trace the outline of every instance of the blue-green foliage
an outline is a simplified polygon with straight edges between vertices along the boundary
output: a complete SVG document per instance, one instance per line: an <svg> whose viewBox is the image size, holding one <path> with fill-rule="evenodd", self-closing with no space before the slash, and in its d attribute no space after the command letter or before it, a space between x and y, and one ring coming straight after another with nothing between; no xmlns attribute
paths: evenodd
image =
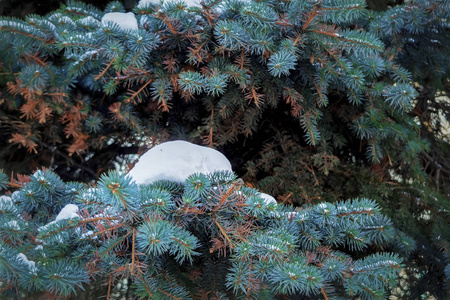
<svg viewBox="0 0 450 300"><path fill-rule="evenodd" d="M43 268L43 272L36 271L35 276L38 275L42 276L42 283L46 284L44 287L46 291L64 296L66 296L76 292L76 288L80 288L83 289L82 283L88 282L88 273L84 266L81 266L75 262L70 260L59 260L57 261L51 261Z"/></svg>
<svg viewBox="0 0 450 300"><path fill-rule="evenodd" d="M28 16L26 21L4 17L0 22L0 36L14 53L40 53L50 56L64 55L63 75L49 63L45 67L36 60L20 68L18 78L31 92L43 90L49 86L68 88L82 76L84 85L95 91L101 90L112 96L121 91L121 86L131 87L130 94L121 103L125 111L133 109L131 103L141 102L150 93L166 112L172 107L171 99L180 91L188 100L192 95L199 98L211 97L215 99L208 109L222 114L212 113L210 122L218 126L237 113L250 114L235 131L235 136L243 133L247 135L255 130L265 110L279 105L283 99L277 89L294 88L304 100L291 104L300 109L295 114L303 129L306 142L314 146L325 137L333 136L328 127L319 120L329 104L329 95L343 92L351 104L356 106L369 105L366 99L377 98L369 104L378 106L385 100L397 109L408 109L415 94L408 72L390 61L383 52L385 46L381 39L387 35L396 33L406 27L412 34L423 32L421 25L425 16L423 9L413 8L407 15L399 8L382 15L368 13L364 0L290 1L205 1L207 12L200 8L189 8L184 1L166 1L161 4L152 3L142 4L134 9L139 29L126 31L113 22L100 22L105 12L124 12L123 5L117 1L110 3L103 12L81 2L71 1L49 16ZM100 132L107 122L102 122L93 114L86 119L88 133ZM391 75L395 83L402 83L402 88L391 87L375 95L373 86L385 83L387 75ZM368 142L365 146L370 160L376 161L388 154L387 150L374 151ZM369 30L353 25L362 22L370 16ZM132 119L128 127L141 133L140 124ZM239 64L238 56L243 56L252 66ZM217 57L223 60L222 68L214 69ZM231 94L236 93L237 84L241 90L230 102ZM170 66L163 60L172 58L174 64ZM388 148L389 143L380 143L381 148ZM183 52L182 56L174 55L175 50Z"/></svg>
<svg viewBox="0 0 450 300"><path fill-rule="evenodd" d="M383 216L375 202L367 199L355 199L334 204L326 203L296 209L266 200L257 190L245 186L243 181L230 172L221 172L210 174L192 174L183 184L166 181L157 181L148 185L137 186L130 178L114 171L103 175L95 187L88 187L75 183L65 183L51 171L36 171L27 183L10 197L2 196L0 203L0 279L8 291L18 287L21 294L48 292L64 297L81 291L84 284L99 280L116 282L127 273L137 296L154 298L159 295L188 298L188 294L196 291L196 283L187 284L185 279L181 279L178 268L190 268L202 263L207 270L209 259L224 257L229 260L230 267L222 270L222 288L235 295L259 296L271 294L301 295L314 297L322 292L324 286L337 288L343 286L348 296L356 295L368 299L377 299L386 295L386 290L394 285L401 266L401 259L395 254L376 252L358 260L340 251L347 250L354 252L389 245L408 251L408 237L392 228L390 220ZM78 208L68 216L58 212L63 208ZM382 296L374 298L369 289ZM394 237L404 236L396 241Z"/></svg>
<svg viewBox="0 0 450 300"><path fill-rule="evenodd" d="M100 179L98 186L99 192L102 196L102 198L106 200L105 204L114 208L120 208L127 211L132 211L136 209L139 201L139 194L137 186L134 182L131 181L131 178L122 176L117 172L109 172L107 175L103 174Z"/></svg>
<svg viewBox="0 0 450 300"><path fill-rule="evenodd" d="M296 57L287 51L280 51L275 53L271 56L268 64L268 68L271 74L274 76L280 77L282 75L288 75L290 70L295 69Z"/></svg>
<svg viewBox="0 0 450 300"><path fill-rule="evenodd" d="M59 119L63 107L47 96L59 88L71 104L80 86L92 92L106 92L99 109L91 105L83 111L83 129L92 134L112 130L106 102L111 99L117 109L120 126L132 127L136 135L162 128L154 125L160 113L146 115L143 123L136 121L133 103L156 101L167 111L179 96L202 109L182 111L202 123L192 135L198 137L211 133L211 143L221 145L249 135L267 122L265 118L275 110L291 109L288 124L300 123L295 141L299 145L306 144L315 156L315 166L328 159L338 162L337 152L358 145L368 160L357 159L360 164L414 162L413 168L418 169L417 157L428 145L418 134L419 128L408 114L417 94L411 83L433 75L444 78L448 73L448 64L438 53L444 53L448 28L448 0L411 1L383 12L368 12L363 0L333 0L249 1L203 1L204 8L190 8L182 1L142 4L135 9L139 30L122 30L117 24L100 22L105 12L125 12L119 1L113 2L103 11L77 1L69 1L57 11L45 16L30 15L25 20L3 17L0 21L2 59L8 82L14 79L25 92L12 93L12 106L36 96L54 109L52 115ZM16 255L26 252L41 267L50 258L58 262L68 258L84 267L92 263L94 253L100 257L91 267L114 273L144 274L135 278L136 292L142 297L163 298L166 291L175 298L188 298L187 289L179 285L179 279L163 267L199 260L209 250L234 255L225 285L236 293L252 293L261 281L269 287L256 293L299 293L316 297L319 286L344 285L345 297L384 298L386 285L394 278L389 271L376 273L370 260L353 261L352 257L336 250L367 253L387 243L403 255L411 254L416 242L399 231L392 230L388 219L382 216L373 202L363 199L342 203L307 207L298 210L266 202L257 191L241 186L232 174L193 175L184 184L161 181L139 188L117 172L104 175L96 188L88 189L75 183L64 183L50 171L40 171L31 176L31 181L12 195L12 202L1 198L1 236L11 264L2 266L2 280L30 291L44 290L48 287L62 295L85 280L70 278L49 284L45 269L37 267L37 276L23 283L7 270L9 266L21 274L23 265ZM80 217L56 221L55 216L68 202L80 205ZM286 170L300 179L299 158L286 156ZM302 183L291 189L296 196L309 188ZM398 258L373 255L374 260L399 262ZM7 178L0 173L0 188L7 188ZM404 53L423 51L414 61ZM262 159L276 157L275 151L266 151ZM364 213L362 207L374 208L373 215ZM152 232L164 239L145 239ZM393 269L391 265L380 263L380 270ZM275 181L271 186L281 186L289 180ZM135 240L136 257L129 251ZM266 173L271 171L262 163L258 165ZM357 138L343 137L350 130ZM283 138L283 152L290 143ZM382 282L371 280L375 272ZM144 265L148 268L142 273L136 270ZM141 127L148 120L152 129ZM232 130L217 130L232 124ZM128 269L134 260L137 269ZM341 121L339 126L332 125L337 118Z"/></svg>
<svg viewBox="0 0 450 300"><path fill-rule="evenodd" d="M8 177L6 175L1 169L0 172L0 190L5 189L7 188L7 184L9 183Z"/></svg>
<svg viewBox="0 0 450 300"><path fill-rule="evenodd" d="M367 12L365 9L366 4L364 0L349 0L345 1L331 0L326 0L323 4L322 10L324 19L333 23L349 23L353 21L357 20L365 16Z"/></svg>
<svg viewBox="0 0 450 300"><path fill-rule="evenodd" d="M206 81L205 76L197 72L186 71L188 72L181 73L180 76L179 83L182 88L189 91L190 93L195 94L201 93L205 87L206 83Z"/></svg>
<svg viewBox="0 0 450 300"><path fill-rule="evenodd" d="M392 106L397 109L402 109L407 111L411 108L411 103L410 101L411 97L415 97L417 94L414 88L407 84L397 84L399 85L391 86L386 88L386 101Z"/></svg>

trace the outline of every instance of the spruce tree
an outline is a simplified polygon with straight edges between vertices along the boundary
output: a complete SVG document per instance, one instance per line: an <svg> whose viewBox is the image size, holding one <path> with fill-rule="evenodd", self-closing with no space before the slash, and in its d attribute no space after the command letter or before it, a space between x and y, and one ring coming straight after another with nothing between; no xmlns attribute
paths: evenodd
<svg viewBox="0 0 450 300"><path fill-rule="evenodd" d="M48 166L67 180L94 180L117 163L130 163L133 157L128 156L163 141L182 138L219 149L229 157L237 173L249 185L276 196L279 202L313 206L357 197L374 199L395 222L395 239L408 242L389 245L404 258L405 267L403 291L398 294L414 299L431 295L441 299L447 295L450 270L448 258L449 240L448 213L449 209L448 138L445 120L449 116L448 96L448 24L449 4L447 0L409 1L380 12L367 10L364 0L218 1L209 0L192 7L181 1L151 2L141 1L131 15L118 0L102 10L80 2L69 1L59 9L44 16L32 15L22 19L4 17L0 21L2 80L0 158L6 172L19 171L28 173L41 166ZM102 20L106 13L115 13L117 22ZM361 248L355 248L354 259L362 259ZM127 20L127 25L121 27L118 20Z"/></svg>
<svg viewBox="0 0 450 300"><path fill-rule="evenodd" d="M50 170L38 170L11 197L3 196L0 200L1 221L0 230L0 274L2 295L23 298L38 294L66 297L97 289L95 296L120 297L121 292L140 299L194 299L213 298L272 299L277 295L290 295L295 298L336 299L358 296L367 299L383 299L391 288L395 287L402 261L398 254L381 252L383 245L394 244L402 245L409 240L398 241L393 238L397 232L373 200L357 199L335 203L323 203L298 209L268 201L257 190L247 187L231 172L218 172L210 174L193 173L182 183L159 180L147 185L137 186L131 178L113 171L103 175L93 188L76 183L65 183Z"/></svg>

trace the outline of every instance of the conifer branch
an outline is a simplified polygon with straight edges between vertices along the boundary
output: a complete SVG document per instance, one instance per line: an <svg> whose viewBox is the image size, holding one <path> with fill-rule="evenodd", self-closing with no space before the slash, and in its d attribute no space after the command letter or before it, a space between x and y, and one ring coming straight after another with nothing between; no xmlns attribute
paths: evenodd
<svg viewBox="0 0 450 300"><path fill-rule="evenodd" d="M212 218L215 223L219 229L223 236L228 241L230 249L234 249L234 245L232 241L223 228L217 220L216 217L214 217Z"/></svg>
<svg viewBox="0 0 450 300"><path fill-rule="evenodd" d="M314 19L316 15L318 12L319 9L316 5L311 12L312 13L309 13L305 22L303 26L302 25L302 30L306 30Z"/></svg>
<svg viewBox="0 0 450 300"><path fill-rule="evenodd" d="M131 255L132 259L131 266L131 270L132 274L134 274L135 260L135 255L136 257L135 250L135 244L136 230L137 229L133 228L132 233L132 251Z"/></svg>
<svg viewBox="0 0 450 300"><path fill-rule="evenodd" d="M141 102L139 95L143 92L148 85L153 82L153 78L151 75L150 77L138 90L134 92L130 95L128 97L126 100L127 103L133 101L133 104L137 104L137 102L133 100L137 97L138 99L138 103ZM166 107L163 108L168 110L168 108Z"/></svg>
<svg viewBox="0 0 450 300"><path fill-rule="evenodd" d="M103 77L107 71L111 66L114 62L116 58L114 57L110 62L102 71L99 75L95 76L94 78L96 81Z"/></svg>

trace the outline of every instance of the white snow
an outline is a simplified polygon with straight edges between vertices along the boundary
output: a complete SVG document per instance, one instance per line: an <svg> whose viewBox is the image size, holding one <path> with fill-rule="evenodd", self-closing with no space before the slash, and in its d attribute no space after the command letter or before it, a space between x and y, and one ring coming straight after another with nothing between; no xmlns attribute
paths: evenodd
<svg viewBox="0 0 450 300"><path fill-rule="evenodd" d="M277 247L273 245L269 244L255 244L255 246L257 246L268 249L269 250L280 251L280 248Z"/></svg>
<svg viewBox="0 0 450 300"><path fill-rule="evenodd" d="M86 232L82 234L81 234L80 238L83 239L89 239L91 235L95 234L94 233L94 231L90 230ZM95 237L93 237L93 239L97 239L96 235Z"/></svg>
<svg viewBox="0 0 450 300"><path fill-rule="evenodd" d="M270 212L269 215L269 217L276 218L280 218L285 217L290 220L302 220L301 215L297 212Z"/></svg>
<svg viewBox="0 0 450 300"><path fill-rule="evenodd" d="M274 197L270 195L264 193L260 193L259 196L263 199L266 204L268 204L272 203L277 204L277 203Z"/></svg>
<svg viewBox="0 0 450 300"><path fill-rule="evenodd" d="M3 203L8 204L12 203L11 197L3 195L4 196L0 196L0 203Z"/></svg>
<svg viewBox="0 0 450 300"><path fill-rule="evenodd" d="M138 5L137 7L138 9L144 7L148 4L158 4L161 2L158 0L140 0ZM200 4L200 0L184 0L188 7L197 6L195 7L202 7Z"/></svg>
<svg viewBox="0 0 450 300"><path fill-rule="evenodd" d="M211 173L217 171L232 171L231 165L227 158L220 152L211 148L197 145L184 141L179 140L159 144L142 155L136 165L129 171L128 175L138 184L148 184L158 180L168 180L178 182L184 182L189 175L196 173Z"/></svg>
<svg viewBox="0 0 450 300"><path fill-rule="evenodd" d="M33 261L28 260L28 259L25 254L21 253L20 252L17 256L18 259L25 263L28 267L28 268L33 269L36 267L35 264L35 262Z"/></svg>
<svg viewBox="0 0 450 300"><path fill-rule="evenodd" d="M327 208L327 204L325 203L320 203L318 206L318 208L322 209L326 209Z"/></svg>
<svg viewBox="0 0 450 300"><path fill-rule="evenodd" d="M79 218L81 217L77 214L78 208L78 206L74 204L67 204L60 212L55 219L55 220L50 222L45 225L39 227L38 230L41 231L46 230L46 228L52 224L53 224L59 220L69 219L74 218ZM65 242L64 241L63 237L60 233L55 236L55 240L61 243ZM38 239L36 239L37 242L41 242L44 244L46 243L42 241L38 241Z"/></svg>
<svg viewBox="0 0 450 300"><path fill-rule="evenodd" d="M91 24L95 24L98 25L99 23L99 21L91 16L87 16L87 17L82 18L78 20L79 23L83 25Z"/></svg>
<svg viewBox="0 0 450 300"><path fill-rule="evenodd" d="M60 212L57 216L55 220L56 221L64 219L68 219L78 217L79 219L79 215L77 214L78 208L78 206L74 204L67 204Z"/></svg>
<svg viewBox="0 0 450 300"><path fill-rule="evenodd" d="M146 6L149 4L158 4L161 2L157 0L140 0L137 6L138 9Z"/></svg>
<svg viewBox="0 0 450 300"><path fill-rule="evenodd" d="M121 29L125 31L128 30L136 30L138 29L138 25L137 20L134 14L135 13L130 12L126 13L114 12L113 13L109 13L105 14L102 18L102 23L106 25L109 21L113 22L118 25Z"/></svg>
<svg viewBox="0 0 450 300"><path fill-rule="evenodd" d="M5 224L11 226L12 229L13 227L13 229L18 231L18 230L22 229L21 228L17 221L15 220L11 220L13 221L9 221L9 222Z"/></svg>

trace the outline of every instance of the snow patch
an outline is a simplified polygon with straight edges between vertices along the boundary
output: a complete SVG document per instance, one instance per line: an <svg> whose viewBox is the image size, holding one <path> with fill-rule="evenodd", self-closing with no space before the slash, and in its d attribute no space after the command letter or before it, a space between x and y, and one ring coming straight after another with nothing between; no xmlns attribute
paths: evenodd
<svg viewBox="0 0 450 300"><path fill-rule="evenodd" d="M158 4L161 2L157 0L140 0L137 6L138 10L140 8L142 8L150 4Z"/></svg>
<svg viewBox="0 0 450 300"><path fill-rule="evenodd" d="M21 253L20 252L17 256L18 259L27 265L28 268L32 269L36 268L35 263L36 262L32 261L28 260L28 259L25 254Z"/></svg>
<svg viewBox="0 0 450 300"><path fill-rule="evenodd" d="M79 215L77 214L78 208L78 206L74 204L67 204L60 212L57 216L55 220L56 221L64 219L76 218L75 217L79 218Z"/></svg>
<svg viewBox="0 0 450 300"><path fill-rule="evenodd" d="M259 196L263 199L266 204L268 204L272 203L277 204L277 203L274 197L270 195L264 193L260 193Z"/></svg>
<svg viewBox="0 0 450 300"><path fill-rule="evenodd" d="M138 25L137 20L134 14L135 13L130 12L126 13L114 12L113 13L109 13L105 14L102 18L102 24L107 24L108 22L112 22L118 25L121 29L125 31L128 30L136 30L138 29Z"/></svg>
<svg viewBox="0 0 450 300"><path fill-rule="evenodd" d="M12 202L11 197L3 195L4 196L0 196L0 203L8 204L12 204Z"/></svg>
<svg viewBox="0 0 450 300"><path fill-rule="evenodd" d="M17 221L15 220L11 220L13 221L9 221L9 222L5 224L7 225L11 226L9 227L17 231L19 231L21 228Z"/></svg>
<svg viewBox="0 0 450 300"><path fill-rule="evenodd" d="M256 244L256 246L257 246L268 249L269 250L273 250L278 252L282 250L281 249L273 245L269 244Z"/></svg>
<svg viewBox="0 0 450 300"><path fill-rule="evenodd" d="M302 220L301 217L298 212L270 212L269 215L269 217L274 218L283 218L285 217L290 220L294 220L299 221L297 220Z"/></svg>
<svg viewBox="0 0 450 300"><path fill-rule="evenodd" d="M172 141L160 144L151 149L141 156L136 165L129 171L128 175L138 184L148 184L158 180L168 180L176 182L183 182L191 175L195 173L212 173L216 171L232 171L231 164L223 154L216 150L206 147L197 145L184 141Z"/></svg>
<svg viewBox="0 0 450 300"><path fill-rule="evenodd" d="M138 5L137 8L141 8L146 6L149 4L158 4L161 2L157 0L140 0ZM188 7L192 7L194 6L202 8L201 7L200 0L183 0L187 5Z"/></svg>
<svg viewBox="0 0 450 300"><path fill-rule="evenodd" d="M82 234L81 234L80 238L83 239L90 239L91 237L92 234L93 236L94 232L95 231L90 230L86 232ZM93 239L97 239L97 236L95 236L91 238Z"/></svg>
<svg viewBox="0 0 450 300"><path fill-rule="evenodd" d="M318 206L319 209L326 209L327 208L327 204L325 203L320 203Z"/></svg>

